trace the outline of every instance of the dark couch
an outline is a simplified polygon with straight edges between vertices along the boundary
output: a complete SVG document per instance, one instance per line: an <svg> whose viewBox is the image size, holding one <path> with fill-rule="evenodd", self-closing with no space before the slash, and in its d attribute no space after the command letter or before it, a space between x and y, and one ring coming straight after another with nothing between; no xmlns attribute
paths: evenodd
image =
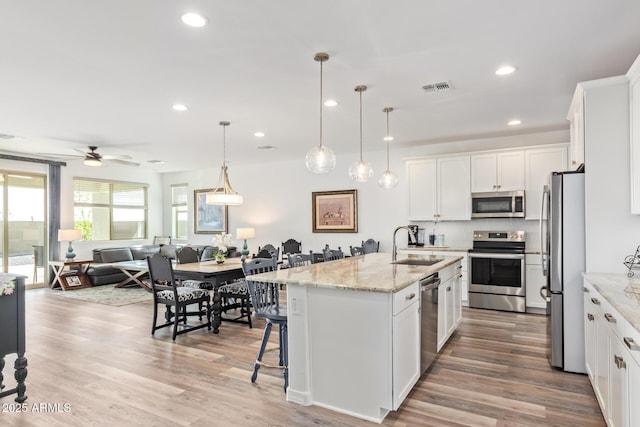
<svg viewBox="0 0 640 427"><path fill-rule="evenodd" d="M149 256L159 252L166 257L174 260L176 256L176 250L180 247L186 245L136 245L138 246L93 249L93 262L87 270L87 274L93 286L118 283L128 278L122 271L107 264L123 261L142 260ZM210 246L202 245L189 245L198 251L199 256L211 253ZM235 247L228 247L227 257L241 256Z"/></svg>

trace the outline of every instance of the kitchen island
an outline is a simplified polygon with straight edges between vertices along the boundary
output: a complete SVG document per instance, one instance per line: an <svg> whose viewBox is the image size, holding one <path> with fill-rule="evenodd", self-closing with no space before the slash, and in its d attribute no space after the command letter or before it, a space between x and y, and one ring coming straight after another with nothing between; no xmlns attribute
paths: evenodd
<svg viewBox="0 0 640 427"><path fill-rule="evenodd" d="M381 422L389 411L397 409L420 377L420 280L440 271L459 278L460 257L415 256L410 259L432 261L433 265L411 265L392 263L391 254L376 253L252 276L250 280L270 281L287 285L289 366L289 384L286 400L304 405L316 405L375 422ZM457 292L459 316L460 294ZM450 291L455 286L447 285Z"/></svg>

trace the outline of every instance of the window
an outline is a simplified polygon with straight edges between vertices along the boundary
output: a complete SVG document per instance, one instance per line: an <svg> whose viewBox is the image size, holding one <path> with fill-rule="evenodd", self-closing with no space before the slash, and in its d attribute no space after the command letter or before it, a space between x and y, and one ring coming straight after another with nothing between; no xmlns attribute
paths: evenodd
<svg viewBox="0 0 640 427"><path fill-rule="evenodd" d="M171 186L172 210L172 235L176 239L182 239L186 240L188 238L187 233L188 220L187 203L187 184L177 184Z"/></svg>
<svg viewBox="0 0 640 427"><path fill-rule="evenodd" d="M82 230L83 240L114 240L143 239L147 238L147 184L74 178L74 228Z"/></svg>

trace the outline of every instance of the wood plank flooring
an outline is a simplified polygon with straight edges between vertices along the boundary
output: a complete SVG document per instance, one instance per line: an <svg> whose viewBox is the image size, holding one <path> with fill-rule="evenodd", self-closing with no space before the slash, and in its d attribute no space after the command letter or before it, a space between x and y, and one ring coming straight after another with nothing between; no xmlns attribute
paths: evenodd
<svg viewBox="0 0 640 427"><path fill-rule="evenodd" d="M249 382L264 323L258 322L252 330L245 325L224 322L219 335L213 335L205 329L179 336L174 344L168 330L156 332L155 339L149 334L152 303L140 303L118 308L55 296L49 288L27 291L27 350L28 366L26 413L6 412L14 397L0 399L0 425L12 426L362 426L374 424L317 407L306 407L286 402L279 370L262 369L255 384ZM389 414L382 425L392 426L605 426L587 376L561 372L550 368L546 358L545 317L464 308L462 323L427 375L421 379L400 409ZM7 357L4 372L6 386L13 387L13 357ZM266 357L276 363L277 351L269 351Z"/></svg>

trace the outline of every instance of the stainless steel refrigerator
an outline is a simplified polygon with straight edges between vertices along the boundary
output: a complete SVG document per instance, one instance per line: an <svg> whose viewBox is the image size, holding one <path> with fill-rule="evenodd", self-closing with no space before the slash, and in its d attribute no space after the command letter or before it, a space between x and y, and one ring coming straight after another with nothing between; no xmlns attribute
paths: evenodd
<svg viewBox="0 0 640 427"><path fill-rule="evenodd" d="M547 336L549 344L548 354L551 365L569 372L585 373L583 295L583 281L582 274L585 270L585 206L584 173L578 172L553 172L550 177L550 184L544 187L540 225L542 266L547 281L546 285L548 325Z"/></svg>

